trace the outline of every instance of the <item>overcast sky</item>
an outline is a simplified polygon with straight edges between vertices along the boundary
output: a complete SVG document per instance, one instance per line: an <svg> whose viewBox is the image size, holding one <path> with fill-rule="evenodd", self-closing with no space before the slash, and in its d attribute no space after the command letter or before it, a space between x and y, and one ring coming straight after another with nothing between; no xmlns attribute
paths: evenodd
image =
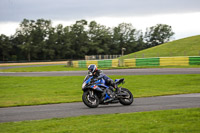
<svg viewBox="0 0 200 133"><path fill-rule="evenodd" d="M94 20L98 23L111 27L117 26L118 24L123 22L127 23L131 23L135 28L144 32L147 27L153 26L159 23L171 25L173 30L175 33L175 39L178 39L190 36L196 35L200 35L200 0L0 0L0 34L10 35L15 33L17 27L19 27L19 24L24 18L28 19L32 19L36 20L41 18L48 19L52 20L54 26L61 23L65 26L73 24L78 20L85 19L88 21Z"/></svg>

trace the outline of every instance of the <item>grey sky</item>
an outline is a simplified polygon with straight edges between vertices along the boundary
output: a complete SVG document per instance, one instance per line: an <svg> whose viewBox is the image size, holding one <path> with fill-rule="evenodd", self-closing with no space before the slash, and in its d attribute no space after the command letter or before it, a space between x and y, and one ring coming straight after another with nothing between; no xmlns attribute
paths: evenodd
<svg viewBox="0 0 200 133"><path fill-rule="evenodd" d="M98 23L111 27L116 26L121 23L132 23L135 28L141 30L142 30L144 33L147 27L154 26L159 23L164 24L170 25L175 33L175 39L178 39L195 35L200 35L200 0L0 0L0 34L4 34L9 36L14 34L19 26L20 22L22 22L24 18L29 19L36 20L41 18L51 20L54 26L58 24L62 24L65 26L73 24L78 20L85 19L89 22L90 21L94 20Z"/></svg>
<svg viewBox="0 0 200 133"><path fill-rule="evenodd" d="M0 0L0 22L5 22L9 21L20 22L25 18L30 19L37 19L41 18L55 20L75 20L91 18L96 17L106 17L104 16L113 17L129 16L127 17L136 16L144 16L160 14L179 13L183 13L200 12L200 0Z"/></svg>

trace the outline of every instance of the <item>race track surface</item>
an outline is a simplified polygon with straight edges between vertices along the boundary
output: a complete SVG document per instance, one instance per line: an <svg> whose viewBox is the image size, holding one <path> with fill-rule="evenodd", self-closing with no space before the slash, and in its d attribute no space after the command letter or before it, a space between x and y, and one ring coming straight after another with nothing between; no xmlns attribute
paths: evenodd
<svg viewBox="0 0 200 133"><path fill-rule="evenodd" d="M4 108L0 108L0 122L22 121L27 120L37 120L42 119L57 118L68 117L85 115L106 114L121 113L140 112L144 111L161 110L175 109L184 108L191 108L200 107L200 93L195 93L197 94L186 94L180 95L162 96L156 97L140 98L136 98L133 104L129 106L124 106L120 104L101 105L97 108L93 109L86 107L82 102L76 103L72 103L54 104L48 105L30 106L14 107Z"/></svg>
<svg viewBox="0 0 200 133"><path fill-rule="evenodd" d="M200 68L147 68L145 69L119 69L103 70L103 72L107 75L157 75L174 74L200 74ZM0 72L0 76L85 76L87 73L87 71L58 71L54 72Z"/></svg>

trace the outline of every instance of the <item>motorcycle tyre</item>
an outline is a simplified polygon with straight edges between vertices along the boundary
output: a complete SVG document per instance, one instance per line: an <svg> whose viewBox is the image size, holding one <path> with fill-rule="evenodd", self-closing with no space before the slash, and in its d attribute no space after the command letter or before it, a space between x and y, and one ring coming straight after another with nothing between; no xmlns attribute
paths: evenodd
<svg viewBox="0 0 200 133"><path fill-rule="evenodd" d="M119 101L122 105L131 105L133 103L134 99L134 98L132 94L129 90L125 88L121 88L122 93L124 91L128 92L131 98L132 99L128 102L124 100L126 99L120 98Z"/></svg>
<svg viewBox="0 0 200 133"><path fill-rule="evenodd" d="M94 105L89 102L88 103L87 96L89 92L90 91L85 91L82 96L82 100L86 106L90 107L91 108L95 108L99 106L99 99L95 93L94 95L95 100L96 98L96 104Z"/></svg>

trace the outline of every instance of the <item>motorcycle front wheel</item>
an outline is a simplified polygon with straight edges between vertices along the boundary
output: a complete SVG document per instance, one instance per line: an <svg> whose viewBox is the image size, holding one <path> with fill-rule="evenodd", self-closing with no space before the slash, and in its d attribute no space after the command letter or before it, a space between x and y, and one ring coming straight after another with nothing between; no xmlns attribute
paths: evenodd
<svg viewBox="0 0 200 133"><path fill-rule="evenodd" d="M99 99L95 93L94 93L89 90L87 91L85 91L82 96L82 99L85 105L91 108L95 108L98 107L99 103Z"/></svg>
<svg viewBox="0 0 200 133"><path fill-rule="evenodd" d="M128 96L123 96L125 97L119 99L119 102L123 105L128 105L132 104L134 99L132 94L129 90L125 88L121 88L121 93L126 93L127 95Z"/></svg>

